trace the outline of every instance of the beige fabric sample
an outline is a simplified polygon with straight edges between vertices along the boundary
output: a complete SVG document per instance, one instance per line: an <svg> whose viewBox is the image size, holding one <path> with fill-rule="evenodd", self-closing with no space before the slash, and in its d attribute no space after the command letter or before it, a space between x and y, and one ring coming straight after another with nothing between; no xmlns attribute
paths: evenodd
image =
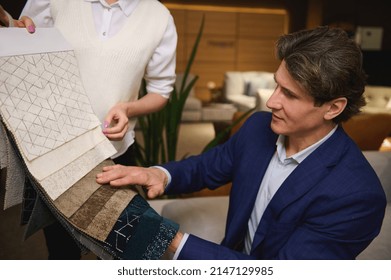
<svg viewBox="0 0 391 280"><path fill-rule="evenodd" d="M78 159L82 155L104 142L108 142L106 138L103 134L100 127L97 127L92 130L87 132L82 135L75 138L55 149L31 161L26 160L26 163L30 171L38 181L42 181L46 178L62 169L66 165ZM109 148L109 152L106 158L111 156L110 152L114 150Z"/></svg>
<svg viewBox="0 0 391 280"><path fill-rule="evenodd" d="M96 174L100 172L104 166L115 164L110 160L106 160L100 164L74 185L54 201L54 205L67 217L72 224L84 232L99 240L104 241L107 237L122 211L130 202L137 193L128 188L112 188L108 186L102 186L96 183L95 178Z"/></svg>
<svg viewBox="0 0 391 280"><path fill-rule="evenodd" d="M107 237L114 225L118 220L113 217L119 217L123 211L137 193L129 188L124 188L114 190L104 206L100 210L88 226L85 231L99 240L104 241ZM109 186L102 186L102 188L109 188ZM71 222L73 218L72 216Z"/></svg>
<svg viewBox="0 0 391 280"><path fill-rule="evenodd" d="M56 52L0 57L0 111L4 122L13 135L29 171L42 186L51 199L55 199L85 175L100 162L116 153L115 149L107 138L102 134L99 120L95 115L82 85L75 56L73 50Z"/></svg>
<svg viewBox="0 0 391 280"><path fill-rule="evenodd" d="M91 195L101 187L101 185L97 184L95 180L95 175L101 171L103 167L114 163L110 160L105 160L65 192L60 196L54 200L54 204L65 216L65 217L69 218L88 200Z"/></svg>
<svg viewBox="0 0 391 280"><path fill-rule="evenodd" d="M0 57L0 63L2 70L0 89L0 100L3 117L16 136L25 157L30 161L68 142L78 136L101 124L94 114L81 82L78 71L77 64L73 51L59 52L5 57Z"/></svg>
<svg viewBox="0 0 391 280"><path fill-rule="evenodd" d="M102 142L92 149L88 151L75 160L71 162L55 173L39 182L43 188L50 197L50 198L54 200L63 193L84 176L94 168L95 166L115 153L114 148L108 140Z"/></svg>

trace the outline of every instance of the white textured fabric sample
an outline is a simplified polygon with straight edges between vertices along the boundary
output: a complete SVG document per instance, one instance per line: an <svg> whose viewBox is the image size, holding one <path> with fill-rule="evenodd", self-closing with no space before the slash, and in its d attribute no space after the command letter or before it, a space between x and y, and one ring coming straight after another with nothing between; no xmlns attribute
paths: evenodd
<svg viewBox="0 0 391 280"><path fill-rule="evenodd" d="M63 50L57 51L53 48L50 52L21 54L6 56L0 56L0 112L4 123L13 135L29 171L42 186L50 198L54 200L102 161L116 153L115 149L107 138L102 133L99 120L94 113L82 84L75 56L73 50ZM12 41L12 36L7 38ZM8 42L11 47L12 42Z"/></svg>
<svg viewBox="0 0 391 280"><path fill-rule="evenodd" d="M88 98L84 92L78 73L77 63L72 51L4 57L0 58L1 75L0 80L0 101L3 118L13 129L25 156L30 161L53 150L97 126L101 125L91 108Z"/></svg>

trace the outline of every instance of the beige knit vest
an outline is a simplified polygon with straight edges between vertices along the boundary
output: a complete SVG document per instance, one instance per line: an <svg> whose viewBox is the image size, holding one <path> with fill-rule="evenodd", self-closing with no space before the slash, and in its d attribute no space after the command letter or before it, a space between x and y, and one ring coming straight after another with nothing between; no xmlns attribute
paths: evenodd
<svg viewBox="0 0 391 280"><path fill-rule="evenodd" d="M163 36L169 20L169 11L159 2L155 0L141 0L136 8L129 17L121 30L113 37L105 41L100 40L95 28L92 12L91 3L81 0L51 0L51 12L54 19L55 25L74 48L80 71L82 81L95 113L102 122L112 106L122 101L132 101L137 99L144 72L150 59ZM129 124L129 130L124 140L112 142L120 154L133 142L135 119L130 119Z"/></svg>

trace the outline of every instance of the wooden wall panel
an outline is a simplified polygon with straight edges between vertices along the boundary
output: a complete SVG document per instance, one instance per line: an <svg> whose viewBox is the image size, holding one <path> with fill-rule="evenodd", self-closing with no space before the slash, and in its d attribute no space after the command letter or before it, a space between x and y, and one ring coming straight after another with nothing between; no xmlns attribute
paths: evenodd
<svg viewBox="0 0 391 280"><path fill-rule="evenodd" d="M185 48L186 47L185 40L185 33L186 27L185 22L186 12L183 10L172 10L170 11L174 19L178 36L177 50L176 57L176 71L177 73L186 71L185 70L187 60Z"/></svg>
<svg viewBox="0 0 391 280"><path fill-rule="evenodd" d="M237 14L232 12L227 12L205 11L187 11L186 18L186 23L187 27L186 29L186 33L195 35L198 34L200 24L203 16L204 16L205 20L204 30L203 35L229 35L234 36L236 33L237 18Z"/></svg>
<svg viewBox="0 0 391 280"><path fill-rule="evenodd" d="M206 35L201 38L198 50L196 56L196 60L202 62L212 62L216 63L225 62L234 62L235 60L236 48L237 50L236 44L237 42L235 36L214 36ZM187 57L189 57L193 47L196 37L194 36L187 36L186 47L187 45L186 53Z"/></svg>
<svg viewBox="0 0 391 280"><path fill-rule="evenodd" d="M259 39L268 38L276 39L287 30L287 22L285 19L285 15L277 14L269 14L247 13L239 13L239 24L238 36L241 38L248 38L250 37Z"/></svg>
<svg viewBox="0 0 391 280"><path fill-rule="evenodd" d="M269 71L273 72L278 68L279 62L275 57L275 40L269 39L238 39L237 65L237 71L246 71L248 66L249 71Z"/></svg>
<svg viewBox="0 0 391 280"><path fill-rule="evenodd" d="M218 87L223 86L224 74L228 71L275 71L279 63L274 57L274 44L277 38L288 30L288 16L286 11L281 9L269 9L234 7L207 6L207 5L166 4L173 15L178 32L177 67L177 73L183 72L192 49L201 24L202 17L204 16L205 22L203 34L191 72L199 76L195 89L196 95L205 102L209 101L210 95L206 84L212 80Z"/></svg>

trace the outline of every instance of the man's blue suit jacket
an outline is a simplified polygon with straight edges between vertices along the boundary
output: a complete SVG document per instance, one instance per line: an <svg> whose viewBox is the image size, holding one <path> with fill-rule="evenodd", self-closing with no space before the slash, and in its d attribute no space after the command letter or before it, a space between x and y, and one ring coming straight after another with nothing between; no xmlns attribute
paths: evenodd
<svg viewBox="0 0 391 280"><path fill-rule="evenodd" d="M380 182L374 171L354 142L347 135L340 126L334 134L303 161L283 183L272 199L265 211L255 235L250 256L240 252L247 229L247 225L263 177L276 148L276 141L278 137L270 128L271 114L264 112L256 112L248 119L239 131L225 143L201 155L192 157L180 162L170 162L163 165L171 174L172 180L165 193L181 193L197 191L205 187L214 189L228 182L232 182L225 234L225 238L220 245L190 235L180 254L178 259L337 259L354 259L379 234L386 205L386 198Z"/></svg>

